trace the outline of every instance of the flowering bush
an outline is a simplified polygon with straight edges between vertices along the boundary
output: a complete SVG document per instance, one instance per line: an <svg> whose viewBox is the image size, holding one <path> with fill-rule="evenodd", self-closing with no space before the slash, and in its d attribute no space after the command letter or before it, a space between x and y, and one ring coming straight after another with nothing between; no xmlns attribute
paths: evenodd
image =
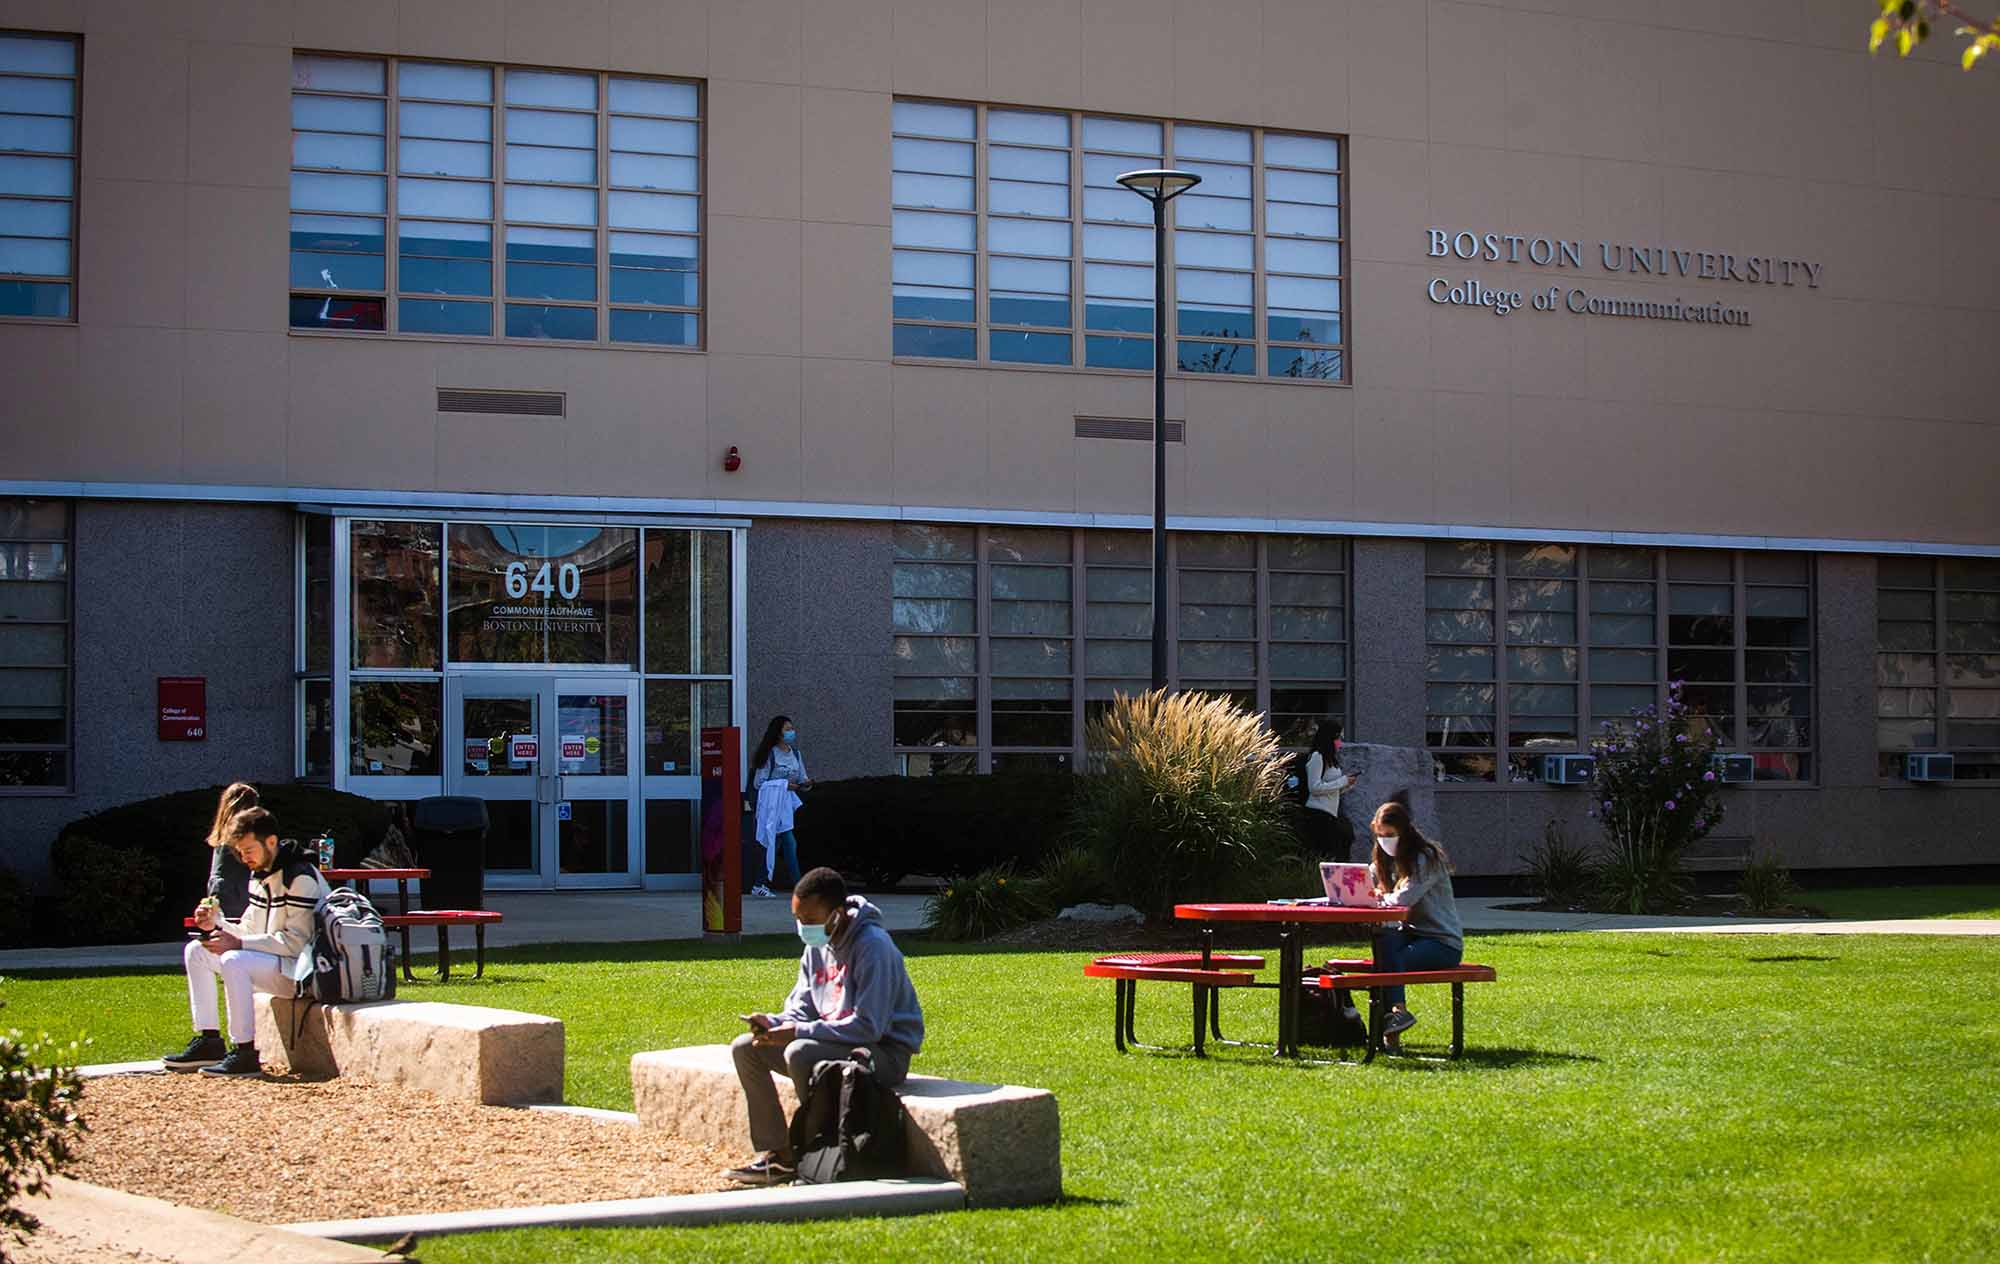
<svg viewBox="0 0 2000 1264"><path fill-rule="evenodd" d="M1683 863L1688 848L1711 832L1723 817L1719 783L1710 763L1716 744L1704 725L1690 731L1679 680L1670 684L1665 712L1649 707L1635 711L1626 725L1605 724L1605 733L1595 744L1594 817L1602 822L1606 845L1599 881L1601 898L1613 908L1633 913L1665 910L1684 899L1688 889Z"/></svg>
<svg viewBox="0 0 2000 1264"><path fill-rule="evenodd" d="M1010 864L990 868L973 875L955 878L928 901L925 910L926 929L943 938L963 940L984 939L1041 917L1048 911L1042 902L1040 886L1032 880L1017 878Z"/></svg>

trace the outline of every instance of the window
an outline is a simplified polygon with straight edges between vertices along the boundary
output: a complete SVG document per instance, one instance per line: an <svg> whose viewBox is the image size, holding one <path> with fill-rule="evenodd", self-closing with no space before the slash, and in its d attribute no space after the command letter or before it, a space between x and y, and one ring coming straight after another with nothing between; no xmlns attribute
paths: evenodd
<svg viewBox="0 0 2000 1264"><path fill-rule="evenodd" d="M1749 751L1758 780L1801 781L1811 779L1812 645L1810 562L1803 554L1636 549L1626 547L1439 541L1427 545L1427 738L1443 781L1538 782L1541 755L1587 750L1589 734L1629 724L1632 710L1662 704L1667 681L1682 680L1690 730L1709 731L1722 749Z"/></svg>
<svg viewBox="0 0 2000 1264"><path fill-rule="evenodd" d="M907 774L1070 768L1084 752L1088 726L1117 695L1144 692L1151 683L1152 539L1145 532L910 525L896 527L891 634L897 667L894 725L898 765ZM1320 717L1346 718L1345 541L1332 538L1203 533L1170 538L1169 669L1173 687L1227 695L1249 710L1264 712L1286 745L1303 746Z"/></svg>
<svg viewBox="0 0 2000 1264"><path fill-rule="evenodd" d="M302 329L690 347L700 346L701 93L694 82L524 68L304 55L294 56L290 325Z"/></svg>
<svg viewBox="0 0 2000 1264"><path fill-rule="evenodd" d="M0 33L0 317L74 320L77 125L79 86L79 42L71 37Z"/></svg>
<svg viewBox="0 0 2000 1264"><path fill-rule="evenodd" d="M645 681L644 772L651 776L695 776L698 771L700 729L732 723L733 622L732 617L732 537L730 531L646 528L643 533ZM676 823L677 838L686 834L686 827Z"/></svg>
<svg viewBox="0 0 2000 1264"><path fill-rule="evenodd" d="M1904 754L1915 749L1953 752L1956 780L2000 780L2000 562L1993 559L1885 557L1878 560L1878 744L1882 776L1902 777Z"/></svg>
<svg viewBox="0 0 2000 1264"><path fill-rule="evenodd" d="M1153 213L1147 200L1116 182L1123 172L1171 162L1202 177L1202 183L1169 203L1166 259L1174 366L1178 372L1331 381L1347 380L1342 314L1341 143L1337 138L1226 127L900 99L893 106L894 255L892 297L894 354L902 357L1146 371L1152 368L1155 299Z"/></svg>
<svg viewBox="0 0 2000 1264"><path fill-rule="evenodd" d="M70 506L64 501L0 498L0 793L66 791L72 786L71 747L72 578Z"/></svg>

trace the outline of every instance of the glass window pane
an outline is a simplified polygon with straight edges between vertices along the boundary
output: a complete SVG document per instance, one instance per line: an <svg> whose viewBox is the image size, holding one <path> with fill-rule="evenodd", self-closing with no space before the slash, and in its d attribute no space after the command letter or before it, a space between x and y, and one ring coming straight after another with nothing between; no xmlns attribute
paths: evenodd
<svg viewBox="0 0 2000 1264"><path fill-rule="evenodd" d="M899 319L954 321L969 322L976 318L971 289L932 287L897 284L892 291L892 314ZM970 331L947 331L933 331L945 334L960 332L969 337ZM906 354L928 354L922 351Z"/></svg>
<svg viewBox="0 0 2000 1264"><path fill-rule="evenodd" d="M1265 209L1265 224L1267 233L1273 236L1316 237L1331 238L1340 236L1340 214L1338 208L1282 203L1267 203Z"/></svg>
<svg viewBox="0 0 2000 1264"><path fill-rule="evenodd" d="M1171 204L1175 223L1184 227L1196 227L1247 232L1251 230L1251 203L1246 199L1215 198L1189 193L1177 197ZM1144 217L1150 219L1150 213Z"/></svg>
<svg viewBox="0 0 2000 1264"><path fill-rule="evenodd" d="M643 772L652 775L689 775L697 771L692 698L697 685L684 681L647 680L645 684L645 718L643 736ZM649 835L649 852L653 842Z"/></svg>
<svg viewBox="0 0 2000 1264"><path fill-rule="evenodd" d="M972 177L975 167L975 149L971 144L899 137L892 142L892 168L898 172L918 172L949 176Z"/></svg>
<svg viewBox="0 0 2000 1264"><path fill-rule="evenodd" d="M505 139L511 144L524 144L594 150L596 145L596 120L594 116L531 110L510 109L505 112Z"/></svg>
<svg viewBox="0 0 2000 1264"><path fill-rule="evenodd" d="M71 205L64 201L40 201L12 198L0 201L0 236L61 238L69 236L71 223Z"/></svg>
<svg viewBox="0 0 2000 1264"><path fill-rule="evenodd" d="M1328 206L1337 204L1339 181L1336 175L1283 170L1267 170L1265 180L1266 196L1273 201Z"/></svg>
<svg viewBox="0 0 2000 1264"><path fill-rule="evenodd" d="M69 154L74 152L73 124L69 119L40 117L0 113L0 149L29 151L56 154Z"/></svg>
<svg viewBox="0 0 2000 1264"><path fill-rule="evenodd" d="M400 96L487 103L492 101L492 72L488 67L437 63L405 62L398 63L398 91Z"/></svg>
<svg viewBox="0 0 2000 1264"><path fill-rule="evenodd" d="M397 182L397 210L401 215L430 215L469 219L492 218L492 186L486 183L405 178ZM302 177L294 175L295 184ZM316 180L331 177L309 177Z"/></svg>
<svg viewBox="0 0 2000 1264"><path fill-rule="evenodd" d="M492 134L492 110L484 107L445 105L409 102L399 103L398 112L399 131L404 138L418 137L479 143L490 142Z"/></svg>
<svg viewBox="0 0 2000 1264"><path fill-rule="evenodd" d="M994 146L989 150L988 173L991 178L1033 181L1057 184L1067 184L1070 171L1070 160L1067 152L1010 148L1005 146ZM924 143L904 141L899 144Z"/></svg>
<svg viewBox="0 0 2000 1264"><path fill-rule="evenodd" d="M291 207L300 210L381 214L385 209L385 180L378 176L346 175L294 172L291 177ZM0 159L0 188L7 184L6 159Z"/></svg>
<svg viewBox="0 0 2000 1264"><path fill-rule="evenodd" d="M1087 117L1083 120L1083 144L1088 149L1156 157L1162 152L1163 129L1160 123L1125 118Z"/></svg>
<svg viewBox="0 0 2000 1264"><path fill-rule="evenodd" d="M989 180L989 211L996 214L1014 214L1065 217L1071 214L1067 187L1005 180Z"/></svg>
<svg viewBox="0 0 2000 1264"><path fill-rule="evenodd" d="M1305 644L1273 644L1270 648L1270 675L1276 679L1309 679L1345 676L1344 653L1340 646Z"/></svg>
<svg viewBox="0 0 2000 1264"><path fill-rule="evenodd" d="M1275 347L1268 352L1268 371L1271 376L1315 380L1337 381L1344 379L1344 354L1338 351Z"/></svg>
<svg viewBox="0 0 2000 1264"><path fill-rule="evenodd" d="M1489 681L1495 678L1495 653L1490 647L1461 647L1433 645L1427 648L1426 673L1428 679L1439 681Z"/></svg>
<svg viewBox="0 0 2000 1264"><path fill-rule="evenodd" d="M897 675L943 675L957 673L971 673L977 670L977 640L966 637L898 636L892 641L892 654Z"/></svg>
<svg viewBox="0 0 2000 1264"><path fill-rule="evenodd" d="M1206 127L1182 124L1175 127L1173 141L1176 158L1193 159L1205 158L1224 161L1247 162L1251 159L1250 134L1247 130Z"/></svg>
<svg viewBox="0 0 2000 1264"><path fill-rule="evenodd" d="M897 524L892 531L892 555L899 559L972 561L976 556L976 532L974 528L923 524Z"/></svg>
<svg viewBox="0 0 2000 1264"><path fill-rule="evenodd" d="M1656 653L1650 650L1641 651L1593 649L1590 654L1590 674L1592 682L1650 682L1656 680Z"/></svg>
<svg viewBox="0 0 2000 1264"><path fill-rule="evenodd" d="M508 69L505 73L505 99L509 105L543 105L585 110L594 110L597 104L597 78L590 74L571 74L534 70Z"/></svg>
<svg viewBox="0 0 2000 1264"><path fill-rule="evenodd" d="M384 63L379 60L294 54L292 87L320 91L348 91L380 94L386 89Z"/></svg>
<svg viewBox="0 0 2000 1264"><path fill-rule="evenodd" d="M405 174L450 175L484 179L491 175L491 147L486 143L405 138L398 145L399 171ZM344 166L353 164L318 161L305 165ZM371 142L377 147L377 160L371 169L379 169L379 142ZM349 140L360 140L364 138L342 138Z"/></svg>
<svg viewBox="0 0 2000 1264"><path fill-rule="evenodd" d="M356 668L407 668L434 670L440 669L440 627L441 529L438 523L356 520L350 524L351 665Z"/></svg>
<svg viewBox="0 0 2000 1264"><path fill-rule="evenodd" d="M508 184L505 191L506 218L512 221L529 221L558 224L593 225L597 223L597 194L594 190ZM621 227L677 227L669 224L634 224L613 219ZM632 194L612 194L613 198L647 196Z"/></svg>
<svg viewBox="0 0 2000 1264"><path fill-rule="evenodd" d="M894 328L892 353L897 356L939 358L974 359L976 355L974 329L967 327L956 328L897 324Z"/></svg>
<svg viewBox="0 0 2000 1264"><path fill-rule="evenodd" d="M972 107L900 100L896 100L892 107L892 127L895 132L919 135L971 139L975 134L975 113Z"/></svg>
<svg viewBox="0 0 2000 1264"><path fill-rule="evenodd" d="M1069 146L1069 118L1067 114L993 109L987 115L988 136L991 140L1060 147Z"/></svg>
<svg viewBox="0 0 2000 1264"><path fill-rule="evenodd" d="M1519 681L1570 680L1577 679L1578 653L1572 649L1533 649L1513 648L1507 652L1507 669L1510 680Z"/></svg>
<svg viewBox="0 0 2000 1264"><path fill-rule="evenodd" d="M647 271L613 268L610 277L610 297L613 301L662 305L691 306L699 304L699 278L695 273L664 271Z"/></svg>
<svg viewBox="0 0 2000 1264"><path fill-rule="evenodd" d="M0 75L0 110L26 115L65 116L74 115L76 85L72 81L42 79Z"/></svg>
<svg viewBox="0 0 2000 1264"><path fill-rule="evenodd" d="M289 322L292 328L320 328L341 330L378 332L384 329L386 305L381 298L359 298L339 296L293 295L289 301ZM0 310L4 310L4 287L0 287Z"/></svg>
<svg viewBox="0 0 2000 1264"><path fill-rule="evenodd" d="M436 776L440 774L440 725L442 686L441 681L357 681L350 687L350 776Z"/></svg>
<svg viewBox="0 0 2000 1264"><path fill-rule="evenodd" d="M457 335L490 336L492 332L492 304L414 299L404 299L399 302L399 327L403 332Z"/></svg>
<svg viewBox="0 0 2000 1264"><path fill-rule="evenodd" d="M596 182L596 156L593 151L562 148L509 144L506 152L507 174L510 181L533 181L587 184Z"/></svg>
<svg viewBox="0 0 2000 1264"><path fill-rule="evenodd" d="M1201 177L1198 187L1203 195L1222 197L1248 198L1251 194L1251 172L1247 166L1221 165L1197 162L1183 162L1178 164L1178 168Z"/></svg>
<svg viewBox="0 0 2000 1264"><path fill-rule="evenodd" d="M990 334L989 353L992 359L1006 362L1057 365L1068 365L1072 358L1072 344L1068 334L1013 333L997 329Z"/></svg>
<svg viewBox="0 0 2000 1264"><path fill-rule="evenodd" d="M385 133L386 105L382 100L333 97L293 96L291 103L292 127L304 131L339 132L379 136Z"/></svg>
<svg viewBox="0 0 2000 1264"><path fill-rule="evenodd" d="M1055 256L1067 259L1071 253L1071 231L1068 223L999 218L993 218L988 225L989 249L995 252ZM956 219L961 217L930 216L937 219ZM897 211L898 216L915 213ZM1067 267L1065 263L1064 268L1066 289ZM964 223L970 225L972 221L965 218Z"/></svg>
<svg viewBox="0 0 2000 1264"><path fill-rule="evenodd" d="M507 337L559 340L594 341L596 336L595 310L588 308L508 304L506 310L506 333Z"/></svg>
<svg viewBox="0 0 2000 1264"><path fill-rule="evenodd" d="M1339 310L1340 298L1338 283L1328 280L1318 280L1296 277L1272 276L1267 279L1267 301L1271 307L1290 311L1331 313Z"/></svg>
<svg viewBox="0 0 2000 1264"><path fill-rule="evenodd" d="M616 151L695 156L699 154L699 124L613 116L609 126L610 147Z"/></svg>
<svg viewBox="0 0 2000 1264"><path fill-rule="evenodd" d="M695 158L612 153L609 179L612 185L685 192L699 192L699 164Z"/></svg>
<svg viewBox="0 0 2000 1264"><path fill-rule="evenodd" d="M588 302L596 299L596 274L594 268L563 265L511 262L506 265L506 292L508 297Z"/></svg>
<svg viewBox="0 0 2000 1264"><path fill-rule="evenodd" d="M906 250L898 250L893 253L892 276L896 284L970 289L974 282L974 259L972 255Z"/></svg>
<svg viewBox="0 0 2000 1264"><path fill-rule="evenodd" d="M1266 133L1263 139L1263 159L1269 165L1331 170L1339 168L1338 142L1332 138L1276 133Z"/></svg>
<svg viewBox="0 0 2000 1264"><path fill-rule="evenodd" d="M0 273L12 273L63 276L70 272L70 245L65 240L25 239L0 237Z"/></svg>
<svg viewBox="0 0 2000 1264"><path fill-rule="evenodd" d="M492 231L489 225L405 220L399 226L399 249L402 254L486 260L492 256L491 238Z"/></svg>
<svg viewBox="0 0 2000 1264"><path fill-rule="evenodd" d="M1062 294L1068 293L1069 269L1068 263L1048 260L996 257L989 261L989 283L996 290L1027 291ZM949 259L956 256L935 256ZM970 284L969 276L963 283Z"/></svg>
<svg viewBox="0 0 2000 1264"><path fill-rule="evenodd" d="M1340 271L1340 247L1338 243L1301 240L1274 240L1266 243L1266 264L1271 271L1329 276L1337 276ZM1334 293L1334 303L1338 302L1337 289Z"/></svg>
<svg viewBox="0 0 2000 1264"><path fill-rule="evenodd" d="M699 199L694 196L613 191L607 195L608 221L613 228L643 229L673 232L696 232L699 228Z"/></svg>
<svg viewBox="0 0 2000 1264"><path fill-rule="evenodd" d="M1182 230L1175 234L1174 258L1178 264L1250 270L1254 267L1253 239L1246 236L1189 230ZM1150 259L1150 249L1145 257Z"/></svg>
<svg viewBox="0 0 2000 1264"><path fill-rule="evenodd" d="M609 82L608 105L614 111L693 118L699 115L699 92L696 84L646 79L613 77Z"/></svg>
<svg viewBox="0 0 2000 1264"><path fill-rule="evenodd" d="M976 220L970 216L940 213L898 210L894 212L894 245L943 248L969 251L976 248ZM1028 224L1022 221L998 221L1005 224L1042 229L1065 227L1058 225Z"/></svg>

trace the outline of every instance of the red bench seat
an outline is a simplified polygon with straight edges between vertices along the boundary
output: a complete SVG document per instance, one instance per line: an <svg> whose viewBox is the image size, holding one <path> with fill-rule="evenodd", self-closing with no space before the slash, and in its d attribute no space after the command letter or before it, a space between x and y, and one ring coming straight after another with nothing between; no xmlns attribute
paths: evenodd
<svg viewBox="0 0 2000 1264"><path fill-rule="evenodd" d="M449 929L454 926L471 926L475 934L476 967L475 978L483 977L484 957L484 934L487 926L502 923L503 914L490 910L420 910L404 914L388 914L381 917L385 928L397 930L402 938L403 968L406 979L415 981L410 969L409 929L413 927L435 926L438 934L438 978L448 981L450 968Z"/></svg>

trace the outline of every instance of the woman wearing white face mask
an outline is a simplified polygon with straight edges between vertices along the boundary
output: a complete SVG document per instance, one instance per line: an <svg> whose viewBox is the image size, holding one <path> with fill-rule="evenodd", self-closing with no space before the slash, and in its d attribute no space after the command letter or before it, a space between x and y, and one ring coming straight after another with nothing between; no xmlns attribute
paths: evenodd
<svg viewBox="0 0 2000 1264"><path fill-rule="evenodd" d="M764 863L755 875L750 895L768 898L775 896L774 886L781 890L800 880L793 815L802 802L796 792L812 786L797 744L798 732L790 717L779 715L772 718L753 756L751 790L755 804L755 837L763 852Z"/></svg>
<svg viewBox="0 0 2000 1264"><path fill-rule="evenodd" d="M1462 929L1453 894L1448 857L1440 846L1424 837L1415 826L1407 804L1394 797L1378 809L1370 825L1374 836L1372 867L1376 891L1383 906L1407 910L1402 926L1382 928L1374 937L1375 969L1387 972L1435 970L1457 966L1463 959ZM1383 991L1392 1008L1385 1025L1385 1049L1400 1052L1400 1034L1418 1021L1405 1007L1405 988L1394 986Z"/></svg>

